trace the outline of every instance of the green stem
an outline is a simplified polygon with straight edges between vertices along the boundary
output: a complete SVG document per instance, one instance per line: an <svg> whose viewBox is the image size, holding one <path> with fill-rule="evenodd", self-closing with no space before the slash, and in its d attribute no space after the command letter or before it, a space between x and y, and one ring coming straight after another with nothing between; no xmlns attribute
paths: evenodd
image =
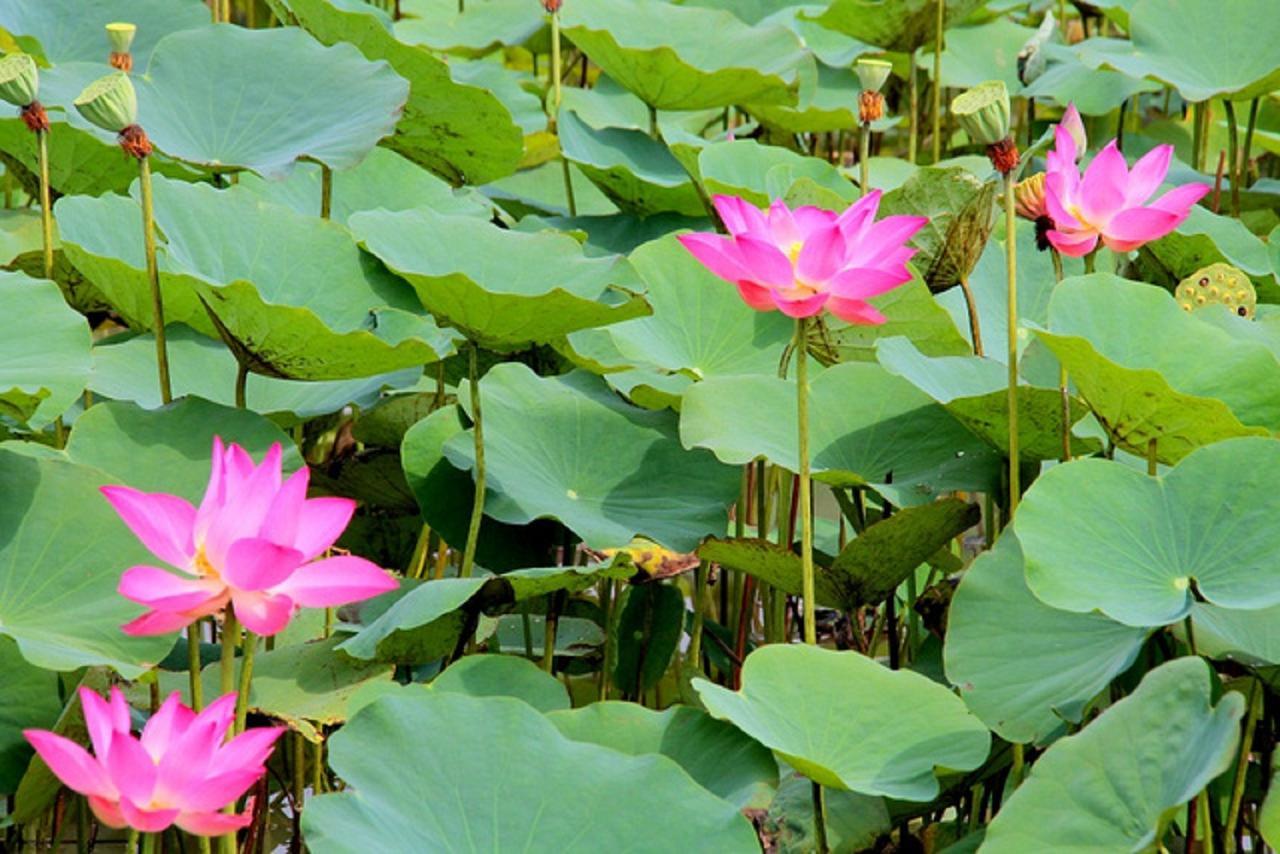
<svg viewBox="0 0 1280 854"><path fill-rule="evenodd" d="M829 847L826 823L826 807L824 794L821 784L812 781L811 786L817 854L829 854Z"/></svg>
<svg viewBox="0 0 1280 854"><path fill-rule="evenodd" d="M1215 849L1214 838L1214 829L1209 807L1208 787L1200 791L1197 797L1198 810L1200 821L1202 844L1200 850L1203 854L1214 854Z"/></svg>
<svg viewBox="0 0 1280 854"><path fill-rule="evenodd" d="M146 258L146 267L152 301L153 321L161 399L166 405L172 401L172 396L166 340L163 304L157 264L154 219L154 207L149 156L139 159L139 168L142 206L144 246Z"/></svg>
<svg viewBox="0 0 1280 854"><path fill-rule="evenodd" d="M1009 776L1009 789L1016 789L1021 782L1025 772L1025 752L1023 744L1016 742L1012 744L1012 761Z"/></svg>
<svg viewBox="0 0 1280 854"><path fill-rule="evenodd" d="M975 297L969 282L967 275L961 275L959 281L965 300L968 319L971 335L971 341L974 354L980 357L984 356L984 348L981 334L979 314Z"/></svg>
<svg viewBox="0 0 1280 854"><path fill-rule="evenodd" d="M48 140L48 131L38 131L37 136L39 152L41 220L42 228L44 272L45 278L52 280L54 276L54 266L51 199L49 171Z"/></svg>
<svg viewBox="0 0 1280 854"><path fill-rule="evenodd" d="M542 669L549 674L553 672L556 637L558 625L558 615L560 608L559 593L552 593L547 599L547 611L544 623L544 646L541 664Z"/></svg>
<svg viewBox="0 0 1280 854"><path fill-rule="evenodd" d="M809 434L807 388L807 318L797 318L795 328L796 387L797 391L799 493L798 499L802 524L801 546L802 568L803 625L805 644L816 644L816 627L815 612L816 604L813 553L813 542L809 448Z"/></svg>
<svg viewBox="0 0 1280 854"><path fill-rule="evenodd" d="M705 610L704 602L708 580L708 568L704 563L699 565L695 571L694 608L694 617L692 629L690 635L690 642L687 661L691 663L694 669L701 670L701 645L704 628Z"/></svg>
<svg viewBox="0 0 1280 854"><path fill-rule="evenodd" d="M570 163L561 153L561 157L562 171L568 211L571 217L576 217L577 213L576 200L573 187Z"/></svg>
<svg viewBox="0 0 1280 854"><path fill-rule="evenodd" d="M1153 437L1148 442L1146 458L1147 458L1147 472L1149 476L1155 477L1158 473L1158 459L1157 450L1158 448L1157 439Z"/></svg>
<svg viewBox="0 0 1280 854"><path fill-rule="evenodd" d="M330 219L332 198L332 169L328 166L322 163L321 166L321 188L320 217L326 220Z"/></svg>
<svg viewBox="0 0 1280 854"><path fill-rule="evenodd" d="M139 849L142 854L155 854L156 848L156 843L159 838L160 834L154 833L143 833L140 837L140 844Z"/></svg>
<svg viewBox="0 0 1280 854"><path fill-rule="evenodd" d="M1060 462L1066 462L1072 459L1071 443L1071 413L1068 371L1064 364L1059 364L1059 382L1061 429L1061 449ZM1060 284L1064 278L1064 271L1062 257L1057 248L1049 247L1055 275L1055 281Z"/></svg>
<svg viewBox="0 0 1280 854"><path fill-rule="evenodd" d="M249 374L249 367L246 361L241 360L237 360L237 370L234 389L234 404L236 408L243 409L247 409L247 378Z"/></svg>
<svg viewBox="0 0 1280 854"><path fill-rule="evenodd" d="M203 709L202 683L201 678L201 647L200 628L203 620L197 620L187 627L188 658L191 708L196 711Z"/></svg>
<svg viewBox="0 0 1280 854"><path fill-rule="evenodd" d="M859 163L860 195L865 196L870 192L869 159L870 148L871 126L870 122L862 122L859 138Z"/></svg>
<svg viewBox="0 0 1280 854"><path fill-rule="evenodd" d="M1193 111L1192 166L1197 172L1203 172L1204 166L1202 155L1202 138L1205 134L1205 102L1197 102L1192 105Z"/></svg>
<svg viewBox="0 0 1280 854"><path fill-rule="evenodd" d="M1237 218L1240 216L1240 196L1241 170L1239 159L1239 133L1234 106L1231 100L1223 99L1228 125L1229 171L1231 186L1231 193L1232 215Z"/></svg>
<svg viewBox="0 0 1280 854"><path fill-rule="evenodd" d="M325 609L322 637L327 639L332 636L336 612L335 608L331 606Z"/></svg>
<svg viewBox="0 0 1280 854"><path fill-rule="evenodd" d="M1066 0L1058 0L1058 14L1060 27L1065 39L1068 32L1068 28L1066 4Z"/></svg>
<svg viewBox="0 0 1280 854"><path fill-rule="evenodd" d="M1242 180L1246 180L1249 171L1252 145L1259 107L1259 98L1254 98L1251 102L1241 159L1241 166Z"/></svg>
<svg viewBox="0 0 1280 854"><path fill-rule="evenodd" d="M551 70L553 98L550 111L553 117L557 117L562 99L561 80L562 70L561 66L560 25L558 12L552 12L551 17Z"/></svg>
<svg viewBox="0 0 1280 854"><path fill-rule="evenodd" d="M318 794L322 793L325 787L324 764L325 745L323 741L317 741L312 744L312 790L313 794Z"/></svg>
<svg viewBox="0 0 1280 854"><path fill-rule="evenodd" d="M908 54L909 111L908 150L907 158L908 162L915 165L917 156L918 134L919 88L915 50Z"/></svg>
<svg viewBox="0 0 1280 854"><path fill-rule="evenodd" d="M945 0L936 0L936 28L934 48L934 75L932 98L932 161L935 165L940 161L942 148L941 128L942 80L941 58L944 44L945 7Z"/></svg>
<svg viewBox="0 0 1280 854"><path fill-rule="evenodd" d="M235 709L235 734L244 733L246 726L247 712L251 690L251 683L258 637L254 632L246 630L243 637L241 663L239 678L239 685Z"/></svg>
<svg viewBox="0 0 1280 854"><path fill-rule="evenodd" d="M659 140L658 116L657 109L651 105L648 107L649 115L649 133L652 139Z"/></svg>
<svg viewBox="0 0 1280 854"><path fill-rule="evenodd" d="M1018 422L1018 400L1017 395L1018 373L1017 357L1018 329L1016 239L1015 185L1012 171L1004 176L1006 227L1007 320L1008 328L1008 417L1009 425L1008 446L1009 468L1009 513L1011 518L1016 510L1020 496L1020 464Z"/></svg>
<svg viewBox="0 0 1280 854"><path fill-rule="evenodd" d="M464 578L471 577L484 509L486 484L481 403L481 393L479 383L478 358L478 345L471 341L469 348L468 373L472 413L475 462L475 495L459 577Z"/></svg>
<svg viewBox="0 0 1280 854"><path fill-rule="evenodd" d="M1096 247L1095 249L1087 253L1084 257L1083 261L1085 274L1092 274L1096 272L1096 258L1098 250Z"/></svg>
<svg viewBox="0 0 1280 854"><path fill-rule="evenodd" d="M240 631L234 611L230 607L226 610L222 633L222 646L220 664L220 695L224 695L233 691L235 683L235 651L238 643Z"/></svg>
<svg viewBox="0 0 1280 854"><path fill-rule="evenodd" d="M1248 708L1242 740L1233 782L1232 793L1224 829L1224 854L1234 854L1236 847L1236 826L1239 820L1244 795L1250 756L1256 727L1264 705L1257 679L1251 681L1248 699Z"/></svg>

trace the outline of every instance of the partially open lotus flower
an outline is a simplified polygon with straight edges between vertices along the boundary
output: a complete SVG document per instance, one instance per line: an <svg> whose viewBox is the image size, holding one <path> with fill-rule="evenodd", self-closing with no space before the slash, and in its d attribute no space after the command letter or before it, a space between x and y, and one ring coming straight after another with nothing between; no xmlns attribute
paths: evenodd
<svg viewBox="0 0 1280 854"><path fill-rule="evenodd" d="M148 611L122 628L130 635L153 635L174 631L229 605L245 628L260 635L273 635L284 629L298 607L329 607L364 600L396 588L395 578L371 562L349 554L315 560L331 547L345 529L356 507L352 500L334 497L306 498L310 470L304 467L283 481L280 445L274 445L258 466L243 448L214 439L211 478L199 509L180 497L119 486L102 487L102 492L128 526L157 557L181 571L181 576L154 566L134 566L123 574L118 589L122 596L146 606Z"/></svg>
<svg viewBox="0 0 1280 854"><path fill-rule="evenodd" d="M1166 235L1186 219L1191 209L1211 188L1204 183L1192 183L1175 188L1151 203L1146 202L1166 178L1173 152L1172 145L1159 145L1138 160L1130 170L1114 139L1095 157L1081 176L1076 165L1080 152L1070 124L1065 120L1055 128L1055 149L1046 157L1045 204L1055 227L1046 234L1052 245L1066 256L1083 256L1096 249L1100 242L1115 251L1127 252Z"/></svg>
<svg viewBox="0 0 1280 854"><path fill-rule="evenodd" d="M916 252L905 243L928 222L926 217L891 216L875 221L881 193L874 190L840 214L807 205L793 210L776 200L766 214L746 200L731 196L716 196L713 201L730 237L701 233L681 235L681 244L714 274L736 285L746 304L759 311L779 310L792 317L810 317L826 309L839 318L852 324L880 324L886 318L866 301L912 279L906 263Z"/></svg>
<svg viewBox="0 0 1280 854"><path fill-rule="evenodd" d="M198 714L180 702L178 692L172 693L145 725L139 739L130 732L130 712L120 688L113 686L109 702L84 686L79 693L93 754L72 740L45 730L25 730L24 735L57 778L72 790L86 796L94 815L105 825L118 829L128 827L148 834L162 831L174 824L192 834L214 837L249 825L252 815L219 812L234 802L266 773L265 763L284 728L255 728L226 741L226 735L233 722L235 694L224 695Z"/></svg>

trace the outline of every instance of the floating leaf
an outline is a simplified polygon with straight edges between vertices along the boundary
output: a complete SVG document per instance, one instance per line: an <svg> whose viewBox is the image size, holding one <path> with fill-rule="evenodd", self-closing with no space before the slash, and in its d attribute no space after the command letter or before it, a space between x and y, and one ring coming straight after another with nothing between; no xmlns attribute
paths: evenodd
<svg viewBox="0 0 1280 854"><path fill-rule="evenodd" d="M504 655L470 655L452 664L430 683L431 690L459 693L474 697L506 696L520 699L544 713L570 709L570 700L564 685L552 675L544 671L527 659Z"/></svg>
<svg viewBox="0 0 1280 854"><path fill-rule="evenodd" d="M1231 766L1239 736L1238 722L1244 712L1245 698L1234 691L1212 705L1211 670L1201 658L1184 658L1169 662L1147 674L1134 693L1112 706L1081 732L1058 741L1032 766L1030 774L988 826L982 852L1018 854L1036 850L1137 851L1159 843L1157 831L1164 828L1168 815Z"/></svg>
<svg viewBox="0 0 1280 854"><path fill-rule="evenodd" d="M737 693L699 678L693 684L711 715L732 723L771 749L798 771L821 785L908 800L929 801L939 793L934 769L970 770L985 761L990 745L989 733L948 689L912 671L893 671L856 652L837 652L813 646L773 644L759 648L747 658L742 671L742 690Z"/></svg>
<svg viewBox="0 0 1280 854"><path fill-rule="evenodd" d="M57 285L47 280L32 278L21 272L0 271L0 303L4 308L0 318L0 414L36 428L43 427L65 412L85 388L89 375L89 327L82 316L67 306Z"/></svg>
<svg viewBox="0 0 1280 854"><path fill-rule="evenodd" d="M33 750L21 734L27 728L50 729L61 713L60 679L57 673L34 666L23 659L15 642L4 636L0 641L0 678L5 686L5 703L0 708L0 793L11 794L15 792L33 754Z"/></svg>
<svg viewBox="0 0 1280 854"><path fill-rule="evenodd" d="M460 611L483 586L485 579L481 577L467 578L443 578L416 585L402 584L400 591L372 600L361 608L361 616L367 623L358 634L342 643L338 648L354 658L395 662L399 664L418 664L440 658L451 653L463 631L466 616Z"/></svg>
<svg viewBox="0 0 1280 854"><path fill-rule="evenodd" d="M1271 487L1280 468L1280 446L1268 437L1228 440L1193 452L1164 476L1154 477L1104 459L1083 459L1053 468L1039 478L1028 491L1018 511L1018 532L1026 557L1027 583L1036 596L1051 606L1079 612L1098 610L1128 625L1140 627L1166 625L1186 617L1198 597L1229 608L1256 609L1280 603L1280 535L1265 521L1280 511L1280 499Z"/></svg>
<svg viewBox="0 0 1280 854"><path fill-rule="evenodd" d="M661 817L663 844L687 852L749 852L757 850L756 834L733 806L702 789L672 761L661 756L630 757L601 746L568 740L541 713L517 699L479 698L443 692L403 693L382 698L364 709L330 741L333 770L355 790L314 798L305 813L303 831L311 848L320 852L399 851L448 848L463 838L485 851L552 850L559 852L636 851L653 838L655 818ZM385 773L390 766L415 768L414 774L395 776Z"/></svg>

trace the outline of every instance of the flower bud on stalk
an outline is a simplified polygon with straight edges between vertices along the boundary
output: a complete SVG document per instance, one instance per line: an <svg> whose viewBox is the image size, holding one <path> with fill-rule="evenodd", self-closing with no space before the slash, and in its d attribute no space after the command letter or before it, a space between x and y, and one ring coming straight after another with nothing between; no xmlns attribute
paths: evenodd
<svg viewBox="0 0 1280 854"><path fill-rule="evenodd" d="M1010 117L1011 111L1008 93L1004 81L989 81L964 92L952 101L952 111L971 140L986 147L988 156L994 168L1002 175L1010 175L1018 165L1018 152L1016 144L1010 136Z"/></svg>
<svg viewBox="0 0 1280 854"><path fill-rule="evenodd" d="M112 67L124 72L130 72L133 67L133 60L130 49L136 33L136 25L123 22L106 23L106 32L111 48L108 62Z"/></svg>

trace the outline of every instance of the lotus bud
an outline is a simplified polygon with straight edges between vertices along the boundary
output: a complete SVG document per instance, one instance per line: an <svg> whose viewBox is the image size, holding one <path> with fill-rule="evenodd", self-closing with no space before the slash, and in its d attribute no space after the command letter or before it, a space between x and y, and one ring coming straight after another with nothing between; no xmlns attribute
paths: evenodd
<svg viewBox="0 0 1280 854"><path fill-rule="evenodd" d="M127 74L117 70L89 84L74 101L75 107L84 118L101 129L118 133L137 122L137 103L135 90Z"/></svg>
<svg viewBox="0 0 1280 854"><path fill-rule="evenodd" d="M1087 135L1080 114L1072 102L1066 110L1060 124L1065 129L1069 132L1075 144L1077 153L1077 161L1087 149L1088 145Z"/></svg>
<svg viewBox="0 0 1280 854"><path fill-rule="evenodd" d="M891 63L882 60L867 58L859 58L855 64L854 69L859 81L860 87L863 91L872 91L879 92L887 80L892 68Z"/></svg>
<svg viewBox="0 0 1280 854"><path fill-rule="evenodd" d="M1029 85L1047 69L1047 56L1044 47L1054 33L1055 21L1052 11L1048 11L1035 35L1025 43L1017 55L1016 62L1018 78L1025 85Z"/></svg>
<svg viewBox="0 0 1280 854"><path fill-rule="evenodd" d="M986 82L970 89L958 96L952 101L951 110L971 140L987 147L987 154L995 169L1002 175L1009 175L1018 165L1018 153L1016 145L1010 137L1010 103L1007 89L1003 81L996 80Z"/></svg>
<svg viewBox="0 0 1280 854"><path fill-rule="evenodd" d="M109 58L109 64L116 69L126 72L132 71L133 61L130 51L132 43L136 34L136 25L124 22L115 22L106 24L106 31L111 50Z"/></svg>
<svg viewBox="0 0 1280 854"><path fill-rule="evenodd" d="M30 55L23 53L14 53L0 59L0 99L19 107L25 107L35 101L38 88L38 70L35 62Z"/></svg>

